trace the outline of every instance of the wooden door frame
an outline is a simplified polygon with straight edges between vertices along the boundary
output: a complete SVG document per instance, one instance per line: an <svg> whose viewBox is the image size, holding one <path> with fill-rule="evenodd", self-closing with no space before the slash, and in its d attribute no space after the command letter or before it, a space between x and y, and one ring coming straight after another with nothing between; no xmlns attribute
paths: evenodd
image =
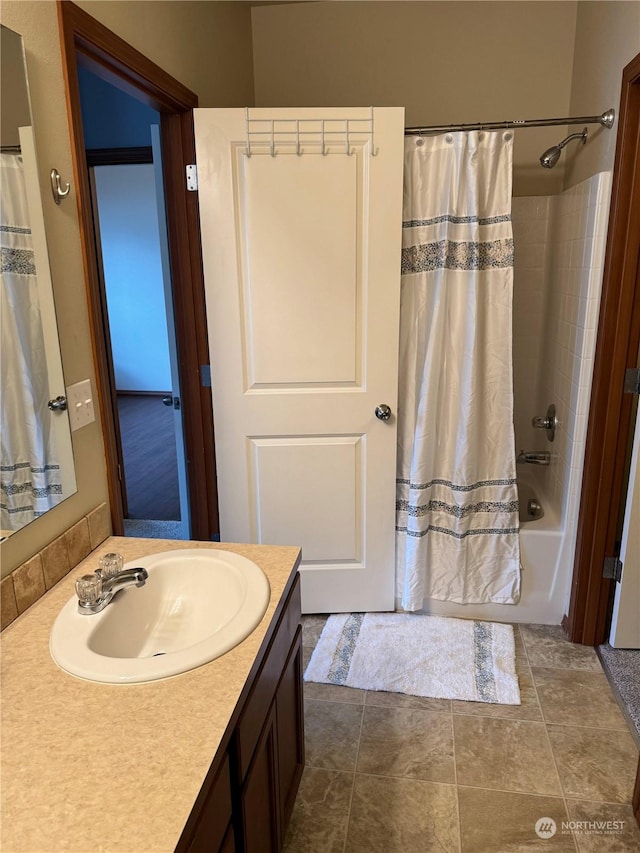
<svg viewBox="0 0 640 853"><path fill-rule="evenodd" d="M621 97L600 313L594 367L574 568L569 610L563 621L563 626L571 642L594 646L605 642L609 631L612 581L602 577L604 558L614 555L616 533L623 496L627 447L631 426L632 396L623 392L625 369L636 366L640 341L640 289L637 283L640 241L640 53L623 70Z"/></svg>
<svg viewBox="0 0 640 853"><path fill-rule="evenodd" d="M204 289L196 193L186 191L185 164L196 162L192 111L199 103L196 95L69 0L57 0L62 55L79 221L98 397L104 437L110 503L114 534L124 533L122 497L118 471L117 429L113 397L115 390L110 371L92 217L91 197L83 131L77 69L79 64L161 113L161 134L169 248L180 377L191 523L191 539L209 540L217 536L219 529L211 388L203 386L201 367L209 364Z"/></svg>

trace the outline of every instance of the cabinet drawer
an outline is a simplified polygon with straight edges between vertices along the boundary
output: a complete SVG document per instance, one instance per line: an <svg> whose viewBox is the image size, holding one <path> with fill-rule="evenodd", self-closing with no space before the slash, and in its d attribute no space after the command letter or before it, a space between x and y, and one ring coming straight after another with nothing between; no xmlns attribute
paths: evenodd
<svg viewBox="0 0 640 853"><path fill-rule="evenodd" d="M238 724L237 734L238 763L240 780L244 780L266 718L275 695L276 690L287 661L301 618L300 578L297 574L269 648L252 690Z"/></svg>
<svg viewBox="0 0 640 853"><path fill-rule="evenodd" d="M232 816L232 807L229 762L228 756L226 754L222 764L205 802L200 811L200 816L190 843L188 847L188 853L216 853L222 847Z"/></svg>

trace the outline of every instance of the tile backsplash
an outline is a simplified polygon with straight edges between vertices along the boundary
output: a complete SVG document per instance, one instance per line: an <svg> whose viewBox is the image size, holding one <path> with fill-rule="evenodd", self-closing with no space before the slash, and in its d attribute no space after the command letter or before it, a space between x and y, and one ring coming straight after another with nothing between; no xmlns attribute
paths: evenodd
<svg viewBox="0 0 640 853"><path fill-rule="evenodd" d="M106 503L102 503L61 535L2 580L0 591L0 631L4 629L84 559L112 533L110 513Z"/></svg>

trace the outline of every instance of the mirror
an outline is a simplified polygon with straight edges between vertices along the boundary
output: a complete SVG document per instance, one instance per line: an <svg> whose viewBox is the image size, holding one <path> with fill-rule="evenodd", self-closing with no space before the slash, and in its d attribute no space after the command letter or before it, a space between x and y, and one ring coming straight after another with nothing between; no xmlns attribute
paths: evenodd
<svg viewBox="0 0 640 853"><path fill-rule="evenodd" d="M0 534L3 540L57 505L77 491L68 414L63 408L49 409L49 402L65 393L37 167L22 37L2 25L0 51L0 134L1 138L0 253L0 321L1 325L0 380Z"/></svg>

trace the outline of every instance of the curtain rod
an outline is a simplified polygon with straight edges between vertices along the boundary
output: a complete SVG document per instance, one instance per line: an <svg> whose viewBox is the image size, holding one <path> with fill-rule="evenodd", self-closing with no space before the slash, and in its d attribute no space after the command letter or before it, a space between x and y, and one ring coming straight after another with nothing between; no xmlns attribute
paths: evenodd
<svg viewBox="0 0 640 853"><path fill-rule="evenodd" d="M615 117L615 109L610 109L599 116L592 116L523 120L518 120L498 122L485 122L479 123L443 125L405 128L405 135L427 133L462 131L481 130L493 130L513 128L573 125L574 124L599 124L608 128L612 128Z"/></svg>

